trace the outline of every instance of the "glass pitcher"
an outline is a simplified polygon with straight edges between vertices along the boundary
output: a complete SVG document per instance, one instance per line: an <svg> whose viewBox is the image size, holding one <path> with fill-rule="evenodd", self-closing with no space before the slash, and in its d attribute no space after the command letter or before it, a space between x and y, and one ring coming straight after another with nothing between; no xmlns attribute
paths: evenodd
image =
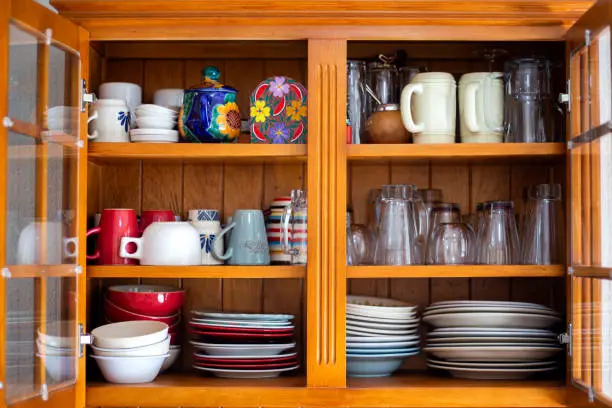
<svg viewBox="0 0 612 408"><path fill-rule="evenodd" d="M281 241L283 245L283 251L287 254L291 255L291 264L307 264L307 201L306 192L302 190L292 190L291 195L291 203L284 209L281 222L282 226L281 231Z"/></svg>

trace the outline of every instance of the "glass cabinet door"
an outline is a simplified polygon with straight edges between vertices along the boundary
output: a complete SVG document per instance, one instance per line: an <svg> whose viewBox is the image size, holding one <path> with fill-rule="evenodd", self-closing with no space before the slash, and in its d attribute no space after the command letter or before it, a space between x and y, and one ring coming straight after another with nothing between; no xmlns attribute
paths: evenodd
<svg viewBox="0 0 612 408"><path fill-rule="evenodd" d="M612 65L611 52L612 46L610 26L612 19L611 3L599 1L570 31L568 39L571 53L570 61L571 107L569 140L571 248L570 252L572 332L571 359L571 370L573 383L588 392L589 398L612 403L612 168Z"/></svg>
<svg viewBox="0 0 612 408"><path fill-rule="evenodd" d="M2 267L4 313L0 350L4 356L4 399L8 406L30 399L38 399L37 405L73 406L79 354L77 312L78 300L77 277L81 269L78 264L78 208L79 150L82 145L79 135L80 101L80 58L77 52L52 39L52 31L33 27L15 18L8 25L8 105L3 124L6 129L6 157L0 157L6 163L4 190L0 196L3 211L0 231L4 236L4 247L0 252Z"/></svg>

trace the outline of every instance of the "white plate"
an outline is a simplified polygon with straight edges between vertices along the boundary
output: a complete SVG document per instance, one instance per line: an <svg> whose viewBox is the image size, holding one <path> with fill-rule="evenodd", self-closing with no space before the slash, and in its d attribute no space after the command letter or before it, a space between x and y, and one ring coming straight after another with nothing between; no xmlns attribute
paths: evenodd
<svg viewBox="0 0 612 408"><path fill-rule="evenodd" d="M417 307L409 303L393 299L365 296L347 295L347 307L351 306L351 307L367 309L371 308L377 310L391 308L395 310L401 310L412 311L417 309Z"/></svg>
<svg viewBox="0 0 612 408"><path fill-rule="evenodd" d="M402 329L418 327L420 323L419 319L413 320L407 323L391 324L384 323L364 322L352 319L347 316L347 322L346 320L347 327L349 326L369 328L388 329L394 330L395 329Z"/></svg>
<svg viewBox="0 0 612 408"><path fill-rule="evenodd" d="M552 310L548 307L543 305L532 303L523 302L505 301L484 301L462 300L458 300L454 301L442 301L433 303L426 308L429 309L439 307L464 306L464 305L475 306L489 305L504 306L522 307L527 308L532 308Z"/></svg>
<svg viewBox="0 0 612 408"><path fill-rule="evenodd" d="M197 349L204 350L209 356L237 356L241 355L262 356L276 356L284 351L295 347L296 343L280 344L218 344L202 343L194 341L190 341L194 348Z"/></svg>
<svg viewBox="0 0 612 408"><path fill-rule="evenodd" d="M545 347L556 348L554 347L563 348L557 343L539 343L525 342L521 343L513 342L508 343L498 342L494 342L486 343L488 342L465 343L453 343L449 342L445 343L440 343L432 344L428 342L427 345L429 347L454 347L458 348L473 347Z"/></svg>
<svg viewBox="0 0 612 408"><path fill-rule="evenodd" d="M490 343L543 343L560 344L555 338L529 337L494 337L485 336L465 337L455 337L433 338L428 338L427 342L431 344L444 343L451 343L455 344L468 343L481 343L485 342Z"/></svg>
<svg viewBox="0 0 612 408"><path fill-rule="evenodd" d="M439 365L455 367L478 368L529 368L557 366L557 362L553 360L553 361L525 362L507 362L499 363L473 362L457 362L429 359L426 361Z"/></svg>
<svg viewBox="0 0 612 408"><path fill-rule="evenodd" d="M487 362L518 361L530 362L550 359L553 356L563 350L559 347L541 347L497 346L490 347L486 346L477 346L473 347L425 347L423 350L441 359L456 361Z"/></svg>
<svg viewBox="0 0 612 408"><path fill-rule="evenodd" d="M205 312L194 310L190 312L194 315L199 316L206 318L225 320L257 321L285 321L293 319L296 316L292 315L282 314L245 314L231 313L209 312Z"/></svg>
<svg viewBox="0 0 612 408"><path fill-rule="evenodd" d="M413 341L421 339L419 335L397 336L378 336L374 335L374 336L363 337L349 336L346 337L346 341L352 343L376 343L395 342Z"/></svg>
<svg viewBox="0 0 612 408"><path fill-rule="evenodd" d="M511 368L468 368L452 367L428 363L428 367L447 371L455 378L486 380L518 380L527 378L538 373L554 371L558 367L523 368L519 368L515 369Z"/></svg>
<svg viewBox="0 0 612 408"><path fill-rule="evenodd" d="M389 324L397 324L408 323L412 322L416 320L421 320L417 317L417 313L408 314L395 318L387 316L388 317L376 317L360 315L348 310L346 314L348 319L355 321L368 322L382 323Z"/></svg>
<svg viewBox="0 0 612 408"><path fill-rule="evenodd" d="M251 321L208 319L192 318L190 321L199 324L205 324L229 327L259 328L283 328L294 327L290 321Z"/></svg>
<svg viewBox="0 0 612 408"><path fill-rule="evenodd" d="M492 306L461 306L444 308L426 309L423 314L423 317L436 314L471 312L502 313L510 313L533 314L540 314L557 316L560 314L552 310L538 309L516 307L496 306L490 305Z"/></svg>
<svg viewBox="0 0 612 408"><path fill-rule="evenodd" d="M346 327L347 331L379 335L406 335L418 332L418 324L412 327L405 328L399 329L380 329L374 328L353 326L347 323Z"/></svg>
<svg viewBox="0 0 612 408"><path fill-rule="evenodd" d="M548 331L543 331L540 333L518 331L518 332L504 330L486 331L448 331L438 332L438 329L428 333L428 338L434 338L438 339L449 338L457 338L476 337L480 338L495 337L522 338L538 338L551 340L555 340L558 336L556 333Z"/></svg>
<svg viewBox="0 0 612 408"><path fill-rule="evenodd" d="M179 133L175 130L157 129L134 129L130 131L130 137L132 142L138 142L161 143L174 143L178 142L179 137Z"/></svg>
<svg viewBox="0 0 612 408"><path fill-rule="evenodd" d="M215 376L223 378L252 378L256 379L265 378L273 378L277 377L281 374L279 373L295 370L300 367L297 365L292 367L275 369L265 370L235 370L214 368L200 367L195 365L192 367L198 370L210 372L214 374Z"/></svg>
<svg viewBox="0 0 612 408"><path fill-rule="evenodd" d="M553 333L552 331L543 329L517 328L510 328L480 327L443 327L434 329L431 333L463 332L488 332L493 333L497 332L506 333L514 335L515 333L523 335L541 335L539 334L547 335Z"/></svg>
<svg viewBox="0 0 612 408"><path fill-rule="evenodd" d="M417 345L421 342L419 339L409 341L387 342L366 343L364 342L347 342L346 345L347 348L376 349L386 349L407 347Z"/></svg>
<svg viewBox="0 0 612 408"><path fill-rule="evenodd" d="M377 333L372 333L364 331L359 330L359 331L351 329L347 329L346 332L347 336L352 336L373 337L377 337L381 335L396 337L400 337L413 335L417 335L419 332L418 330L408 331L397 332Z"/></svg>
<svg viewBox="0 0 612 408"><path fill-rule="evenodd" d="M294 352L290 353L273 355L214 355L194 353L192 354L197 357L207 358L224 359L228 360L237 359L274 359L284 357L289 357L296 356L298 352Z"/></svg>
<svg viewBox="0 0 612 408"><path fill-rule="evenodd" d="M536 314L508 313L488 313L468 312L466 313L452 313L431 315L422 317L422 321L427 323L435 327L466 327L479 326L503 328L548 328L560 322L560 318L555 316Z"/></svg>
<svg viewBox="0 0 612 408"><path fill-rule="evenodd" d="M223 327L232 328L257 329L293 329L296 327L292 325L275 325L277 326L269 325L262 325L257 323L249 325L231 324L219 323L212 321L205 320L207 321L197 319L193 319L188 323L195 325L202 325Z"/></svg>

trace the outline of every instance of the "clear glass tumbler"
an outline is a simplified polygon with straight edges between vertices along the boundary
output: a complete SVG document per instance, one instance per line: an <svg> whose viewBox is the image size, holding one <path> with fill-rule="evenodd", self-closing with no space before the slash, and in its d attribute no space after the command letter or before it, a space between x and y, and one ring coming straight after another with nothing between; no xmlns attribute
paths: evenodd
<svg viewBox="0 0 612 408"><path fill-rule="evenodd" d="M373 263L374 243L373 243L369 229L363 224L353 224L351 227L351 235L356 258L355 260L356 264L365 265Z"/></svg>
<svg viewBox="0 0 612 408"><path fill-rule="evenodd" d="M346 214L346 265L357 265L357 256L353 242L351 230L351 224L352 216L351 212L347 211Z"/></svg>
<svg viewBox="0 0 612 408"><path fill-rule="evenodd" d="M459 204L455 203L437 203L432 207L429 219L429 231L427 241L426 250L425 263L429 264L433 264L433 255L431 250L432 246L433 231L435 230L437 226L443 223L461 223L461 213Z"/></svg>
<svg viewBox="0 0 612 408"><path fill-rule="evenodd" d="M493 201L484 204L482 220L480 224L477 241L477 248L478 254L477 259L479 264L518 264L520 257L519 241L513 202L507 201Z"/></svg>
<svg viewBox="0 0 612 408"><path fill-rule="evenodd" d="M474 264L475 240L474 232L471 227L463 223L440 223L432 232L431 248L430 249L432 264Z"/></svg>
<svg viewBox="0 0 612 408"><path fill-rule="evenodd" d="M561 197L561 184L541 184L529 187L526 211L522 232L521 262L525 264L549 265L563 263L564 228L563 223L563 211Z"/></svg>

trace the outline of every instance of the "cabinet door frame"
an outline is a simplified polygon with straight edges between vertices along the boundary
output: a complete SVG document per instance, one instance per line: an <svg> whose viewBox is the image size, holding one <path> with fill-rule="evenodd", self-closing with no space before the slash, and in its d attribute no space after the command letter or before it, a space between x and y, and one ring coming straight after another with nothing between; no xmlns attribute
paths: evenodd
<svg viewBox="0 0 612 408"><path fill-rule="evenodd" d="M51 46L55 45L64 50L69 50L80 57L80 65L69 78L75 79L77 83L71 84L72 94L78 93L77 107L81 106L80 85L81 78L88 79L82 73L87 73L89 64L89 33L65 18L32 0L6 0L0 6L0 52L4 57L0 59L0 117L3 121L0 131L0 211L3 215L0 219L0 269L7 265L6 242L6 223L4 215L7 211L8 163L8 131L38 139L42 138L41 131L45 123L49 75L48 60ZM78 238L76 263L72 264L54 265L42 274L35 264L33 268L27 266L7 268L12 273L10 277L0 277L0 407L34 407L47 406L56 407L85 406L85 359L82 355L77 359L76 382L68 386L48 389L48 395L36 395L8 405L6 401L6 376L5 369L6 337L5 332L7 312L5 295L6 287L6 279L35 278L45 281L44 277L72 277L76 279L76 289L78 300L76 310L75 337L73 344L79 344L79 325L85 327L86 288L85 267L86 198L87 140L87 112L80 112L78 119L78 139L71 138L69 142L77 160L75 172L77 186L76 193L69 198L77 213L75 233ZM41 60L47 63L46 69L38 67L38 74L42 81L38 81L37 114L36 124L23 127L16 121L11 122L9 116L8 96L9 64L9 31L11 23L28 32L37 33L45 38ZM45 164L48 157L46 146L37 151L36 160ZM46 296L43 290L37 302L45 304ZM47 192L42 192L43 200ZM44 380L44 367L41 374ZM60 145L66 141L58 140ZM47 187L43 180L42 187Z"/></svg>

